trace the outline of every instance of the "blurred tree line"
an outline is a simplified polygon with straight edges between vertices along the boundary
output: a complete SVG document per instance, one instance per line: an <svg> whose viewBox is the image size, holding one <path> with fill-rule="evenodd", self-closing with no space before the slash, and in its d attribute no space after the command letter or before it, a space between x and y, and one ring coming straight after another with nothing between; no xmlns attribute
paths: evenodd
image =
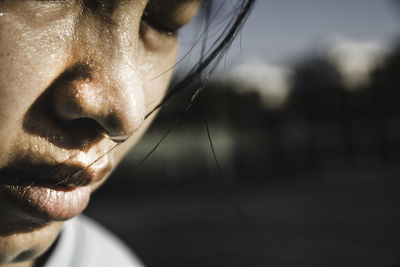
<svg viewBox="0 0 400 267"><path fill-rule="evenodd" d="M183 93L161 111L155 122L139 144L131 152L116 173L117 178L111 181L122 182L203 181L208 177L215 175L215 161L212 155L205 127L205 116L208 121L211 138L217 155L223 168L232 179L243 182L267 182L284 179L300 179L339 170L343 172L367 169L395 168L400 157L400 108L398 101L400 94L398 87L400 76L399 60L400 50L398 45L386 58L384 63L370 74L369 82L354 90L350 90L345 86L336 67L324 57L314 56L295 64L293 68L292 87L288 98L281 108L269 108L262 104L259 92L249 90L245 93L232 90L232 83L223 81L209 82L201 96L151 155L138 168L134 168L153 148L176 119L181 116L182 109L188 102L189 92Z"/></svg>

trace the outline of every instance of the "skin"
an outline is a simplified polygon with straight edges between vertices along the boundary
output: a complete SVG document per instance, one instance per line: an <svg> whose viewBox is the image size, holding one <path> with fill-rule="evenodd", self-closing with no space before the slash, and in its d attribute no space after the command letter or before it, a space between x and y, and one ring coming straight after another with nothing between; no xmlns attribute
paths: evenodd
<svg viewBox="0 0 400 267"><path fill-rule="evenodd" d="M135 144L151 122L153 115L146 119L146 114L160 102L166 90L171 77L177 54L177 34L166 33L165 29L176 30L191 21L201 2L188 0L155 1L141 0L88 1L68 0L62 1L0 0L0 171L21 161L59 163L73 161L83 152L91 155L91 161L101 157L104 152L118 144L109 154L114 167L127 151ZM16 207L13 202L2 196L0 190L0 266L33 266L34 261L48 249L58 235L63 223L40 219ZM110 172L101 180L91 185L92 191L105 181ZM91 123L78 123L80 118ZM145 11L146 23L141 19ZM2 227L8 229L2 233Z"/></svg>

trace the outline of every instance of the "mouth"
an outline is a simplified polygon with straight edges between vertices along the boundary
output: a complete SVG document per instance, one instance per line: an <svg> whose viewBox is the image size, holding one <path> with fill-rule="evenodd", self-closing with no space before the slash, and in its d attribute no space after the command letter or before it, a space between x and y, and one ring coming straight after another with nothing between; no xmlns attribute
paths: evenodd
<svg viewBox="0 0 400 267"><path fill-rule="evenodd" d="M86 207L89 201L92 188L95 184L100 183L112 167L111 162L107 156L103 156L91 164L87 165L77 163L73 164L62 164L50 165L48 164L34 165L27 163L20 163L15 167L0 170L0 194L4 195L10 202L14 204L23 212L35 218L45 221L64 221L76 216L82 212ZM24 166L23 168L18 166Z"/></svg>

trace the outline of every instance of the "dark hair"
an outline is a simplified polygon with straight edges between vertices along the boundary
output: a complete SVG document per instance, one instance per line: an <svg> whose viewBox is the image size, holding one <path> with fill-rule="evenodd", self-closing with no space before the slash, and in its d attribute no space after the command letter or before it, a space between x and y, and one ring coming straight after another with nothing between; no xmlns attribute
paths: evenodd
<svg viewBox="0 0 400 267"><path fill-rule="evenodd" d="M184 90L192 88L191 98L184 109L183 113L185 113L199 94L212 73L218 64L228 51L233 41L242 28L250 13L256 1L257 0L237 0L236 4L232 7L233 13L230 13L231 17L226 22L226 26L221 29L221 33L207 49L207 40L210 28L218 15L221 9L227 1L218 1L217 11L213 9L216 1L210 0L202 0L202 16L204 19L204 29L201 33L201 48L200 57L196 64L191 68L184 77L177 82L171 88L161 102L148 113L145 118L147 118L154 112L164 105L173 97L178 93ZM159 141L136 166L135 169L141 165L158 147L180 119L180 116L171 125ZM89 165L94 164L104 155L109 153L121 143L116 143L114 146ZM80 171L73 175L74 176L80 173ZM197 40L195 43L198 44Z"/></svg>
<svg viewBox="0 0 400 267"><path fill-rule="evenodd" d="M236 12L232 18L227 21L227 26L222 29L222 33L208 49L206 47L208 31L215 18L211 17L213 2L212 0L204 0L203 2L205 23L202 35L203 38L200 58L196 64L190 69L186 76L174 85L168 92L161 102L152 110L146 115L146 118L152 114L156 110L163 106L167 102L175 95L182 90L195 87L195 89L192 95L191 102L196 98L211 74L218 64L228 51L233 41L241 29L248 17L254 5L256 0L246 0L240 1L232 8ZM221 1L219 7L222 7L226 1ZM206 73L203 72L210 66L210 70ZM199 78L202 74L205 78ZM218 15L218 11L216 11L216 15Z"/></svg>

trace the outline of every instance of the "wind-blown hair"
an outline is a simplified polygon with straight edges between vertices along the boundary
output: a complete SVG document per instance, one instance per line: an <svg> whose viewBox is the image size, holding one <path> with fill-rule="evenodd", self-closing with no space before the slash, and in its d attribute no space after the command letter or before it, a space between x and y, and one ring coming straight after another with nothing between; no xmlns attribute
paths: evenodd
<svg viewBox="0 0 400 267"><path fill-rule="evenodd" d="M196 62L189 70L186 75L172 86L160 103L147 113L145 118L147 118L154 112L163 106L178 93L187 89L192 89L191 98L184 109L182 115L188 110L201 91L218 64L228 51L234 39L238 35L249 15L256 1L257 0L203 0L201 13L200 15L204 22L204 30L200 31L200 38L195 41L192 47L186 55L192 54L194 46L200 44L200 57ZM210 42L209 37L216 33L210 33L210 29L215 26L213 23L220 25L221 9L229 2L233 4L231 10L228 14L223 14L223 18L226 26L222 27L218 36ZM135 169L141 165L159 146L174 127L180 120L182 116L178 116L158 142L136 166ZM100 157L90 164L91 165L98 161L101 157L109 153L121 143L116 143L112 148L107 151ZM175 66L179 64L179 60Z"/></svg>
<svg viewBox="0 0 400 267"><path fill-rule="evenodd" d="M214 70L218 64L228 51L233 41L240 31L243 25L247 19L254 5L256 0L233 1L234 4L232 8L233 12L231 18L226 20L226 26L222 28L222 32L211 45L207 45L208 39L209 31L220 12L220 9L226 4L226 0L222 1L218 1L218 4L211 0L204 0L202 4L203 5L202 14L201 14L204 19L204 29L201 33L201 50L199 59L183 78L176 83L168 92L161 102L152 110L146 115L146 117L150 116L153 112L161 107L177 93L185 89L195 87L194 93L193 91L191 102L196 98ZM190 53L192 49L190 49L188 53Z"/></svg>

